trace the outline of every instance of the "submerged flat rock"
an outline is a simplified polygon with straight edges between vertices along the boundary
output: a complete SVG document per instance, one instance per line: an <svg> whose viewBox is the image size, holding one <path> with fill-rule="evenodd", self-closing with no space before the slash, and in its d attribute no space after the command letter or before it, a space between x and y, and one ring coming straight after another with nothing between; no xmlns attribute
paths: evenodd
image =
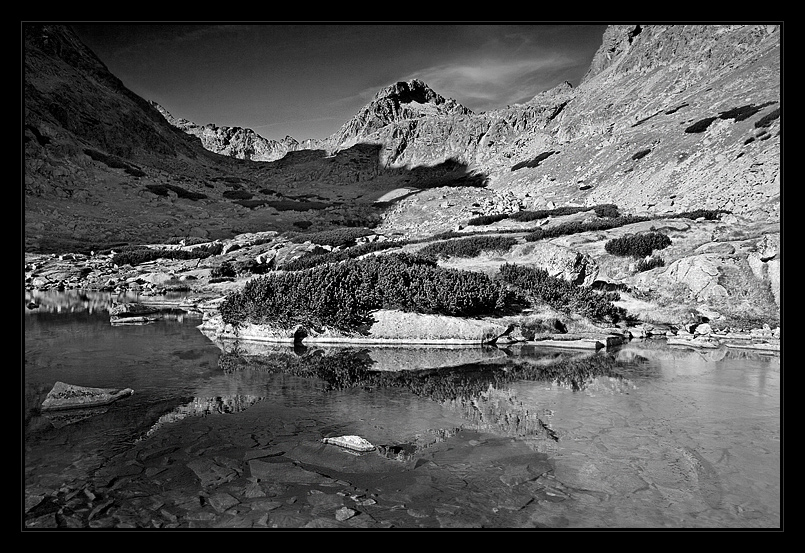
<svg viewBox="0 0 805 553"><path fill-rule="evenodd" d="M322 439L323 444L324 443L336 445L356 451L363 452L373 451L376 447L366 440L358 436L351 435L347 436L330 437Z"/></svg>
<svg viewBox="0 0 805 553"><path fill-rule="evenodd" d="M131 395L135 392L131 389L95 388L72 385L57 381L43 402L41 407L43 411L105 405Z"/></svg>

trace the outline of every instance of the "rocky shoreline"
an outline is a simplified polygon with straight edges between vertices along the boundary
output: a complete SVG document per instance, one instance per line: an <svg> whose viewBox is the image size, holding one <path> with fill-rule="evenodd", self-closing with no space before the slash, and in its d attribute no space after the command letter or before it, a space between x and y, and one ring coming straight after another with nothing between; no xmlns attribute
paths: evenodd
<svg viewBox="0 0 805 553"><path fill-rule="evenodd" d="M135 267L114 265L111 254L84 255L80 254L25 254L26 305L29 310L38 309L45 300L41 295L53 290L80 293L86 290L118 295L129 294L135 298L121 301L122 305L135 301L142 306L139 310L115 305L100 305L96 307L109 310L113 324L140 324L152 322L159 310L176 309L202 314L203 319L199 329L213 339L284 343L369 345L374 344L401 345L475 345L525 343L546 346L593 350L610 349L634 339L665 339L669 345L704 349L726 347L780 354L781 348L781 329L767 324L753 328L717 328L707 322L680 321L665 323L632 322L609 328L599 327L586 321L582 325L567 321L558 325L569 327L563 331L534 330L532 316L489 317L472 319L381 310L373 314L375 322L366 333L349 335L329 329L279 328L256 325L246 325L236 330L221 321L217 306L226 293L240 287L253 276L217 280L211 277L215 265L206 260L160 260L144 263ZM309 243L280 246L264 242L256 255L265 257L266 251L289 258L303 254L316 246ZM234 259L233 253L255 255L255 249L245 242L242 249L234 243L224 245L223 260ZM260 242L267 237L251 237L254 242ZM165 296L172 293L180 298L170 299Z"/></svg>

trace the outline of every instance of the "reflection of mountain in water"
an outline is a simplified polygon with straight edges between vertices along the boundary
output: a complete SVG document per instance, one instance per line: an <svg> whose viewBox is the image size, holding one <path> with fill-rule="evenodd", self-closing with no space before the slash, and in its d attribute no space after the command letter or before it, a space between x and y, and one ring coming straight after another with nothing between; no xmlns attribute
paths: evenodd
<svg viewBox="0 0 805 553"><path fill-rule="evenodd" d="M298 350L275 348L271 354L267 348L262 355L245 355L238 349L223 353L219 359L219 367L227 373L254 370L277 372L314 379L324 383L327 390L339 390L354 388L403 388L415 394L438 402L450 409L458 412L478 430L527 439L536 450L544 450L559 438L546 421L551 414L533 405L524 405L507 388L510 383L521 381L538 381L580 392L590 387L596 390L619 393L634 386L617 372L624 363L605 353L586 354L546 351L519 357L492 357L486 362L419 370L373 370L372 348L323 348ZM409 347L409 358L415 349Z"/></svg>
<svg viewBox="0 0 805 553"><path fill-rule="evenodd" d="M236 394L231 396L203 397L197 397L187 404L179 406L170 412L163 415L154 423L141 439L145 439L153 434L164 425L182 420L188 417L203 416L211 414L224 414L240 412L266 398L257 396Z"/></svg>

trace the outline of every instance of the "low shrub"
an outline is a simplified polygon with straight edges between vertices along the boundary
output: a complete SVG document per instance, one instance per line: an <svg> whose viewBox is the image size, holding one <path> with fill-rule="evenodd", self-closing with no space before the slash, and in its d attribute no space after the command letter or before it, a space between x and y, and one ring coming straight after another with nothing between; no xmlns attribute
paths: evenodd
<svg viewBox="0 0 805 553"><path fill-rule="evenodd" d="M594 207L594 211L599 218L616 218L621 216L619 209L616 204L602 204Z"/></svg>
<svg viewBox="0 0 805 553"><path fill-rule="evenodd" d="M408 312L435 313L458 316L473 316L489 314L503 307L513 296L509 288L481 273L440 268L433 261L406 254L391 254L318 267L305 271L274 273L253 279L240 290L230 293L221 304L220 309L224 322L237 326L246 322L287 326L301 324L317 328L328 327L350 332L372 323L371 311L378 309L397 309Z"/></svg>
<svg viewBox="0 0 805 553"><path fill-rule="evenodd" d="M233 266L231 262L226 261L217 266L212 268L210 272L210 277L213 279L226 278L228 277L233 278L237 276L237 271Z"/></svg>
<svg viewBox="0 0 805 553"><path fill-rule="evenodd" d="M483 215L473 218L467 221L467 226L482 226L492 224L508 218L511 215L504 213L500 214Z"/></svg>
<svg viewBox="0 0 805 553"><path fill-rule="evenodd" d="M652 254L654 250L663 249L671 245L671 240L667 235L657 232L646 232L648 233L628 234L621 237L609 240L605 245L605 249L608 253L619 256L647 257Z"/></svg>
<svg viewBox="0 0 805 553"><path fill-rule="evenodd" d="M639 151L632 155L632 160L636 161L644 157L650 153L652 149L645 149Z"/></svg>
<svg viewBox="0 0 805 553"><path fill-rule="evenodd" d="M584 207L574 207L569 206L565 207L560 207L552 209L538 210L531 211L527 210L521 211L510 215L510 218L521 222L525 222L542 219L553 216L554 217L558 216L569 215L590 210L594 208Z"/></svg>
<svg viewBox="0 0 805 553"><path fill-rule="evenodd" d="M717 117L709 117L698 121L686 128L684 132L687 133L701 133L707 130L711 123L717 119Z"/></svg>
<svg viewBox="0 0 805 553"><path fill-rule="evenodd" d="M218 242L189 251L190 250L184 250L148 248L143 246L134 246L125 248L113 255L111 262L117 265L137 265L149 261L160 259L201 259L219 254L222 250L222 245Z"/></svg>
<svg viewBox="0 0 805 553"><path fill-rule="evenodd" d="M719 210L700 209L691 211L681 212L669 215L666 217L675 217L693 219L704 218L707 220L716 220L720 219L721 214L729 213L729 210Z"/></svg>
<svg viewBox="0 0 805 553"><path fill-rule="evenodd" d="M773 121L780 117L781 109L779 107L774 110L768 114L760 118L754 125L756 128L769 127Z"/></svg>
<svg viewBox="0 0 805 553"><path fill-rule="evenodd" d="M445 241L432 243L419 250L419 255L429 258L459 257L466 258L472 258L477 256L486 251L499 251L504 252L509 250L517 241L515 238L507 236L488 236L480 235L466 238L453 239Z"/></svg>
<svg viewBox="0 0 805 553"><path fill-rule="evenodd" d="M227 190L222 193L223 198L234 200L249 200L253 198L253 193L243 190Z"/></svg>
<svg viewBox="0 0 805 553"><path fill-rule="evenodd" d="M309 241L315 244L332 246L334 247L354 244L357 239L366 236L374 234L372 230L365 228L348 227L346 228L339 228L306 234L300 234L292 238L292 242L299 243Z"/></svg>
<svg viewBox="0 0 805 553"><path fill-rule="evenodd" d="M558 152L552 151L547 151L538 155L533 159L517 163L511 167L511 171L515 171L526 167L530 168L534 168L538 166L543 161L549 157Z"/></svg>
<svg viewBox="0 0 805 553"><path fill-rule="evenodd" d="M638 222L649 221L649 217L628 215L624 215L603 220L591 221L586 223L578 222L571 222L544 229L536 229L524 237L527 242L532 242L550 238L590 231L606 230Z"/></svg>
<svg viewBox="0 0 805 553"><path fill-rule="evenodd" d="M617 322L626 316L625 309L616 306L611 302L619 300L619 295L615 292L600 292L588 287L577 286L561 278L550 276L546 270L540 268L520 266L506 263L500 267L498 277L502 281L512 286L530 298L532 302L542 302L559 311L566 313L576 313L594 320L605 320L613 322Z"/></svg>

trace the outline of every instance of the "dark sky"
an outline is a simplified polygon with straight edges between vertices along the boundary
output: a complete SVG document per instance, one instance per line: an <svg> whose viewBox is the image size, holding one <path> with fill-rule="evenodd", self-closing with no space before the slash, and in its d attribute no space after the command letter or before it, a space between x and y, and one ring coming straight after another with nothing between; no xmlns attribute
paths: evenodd
<svg viewBox="0 0 805 553"><path fill-rule="evenodd" d="M325 137L335 132L382 88L396 82L418 77L442 96L454 99L477 113L524 101L566 80L577 87L601 42L605 24L365 24L275 24L238 23L212 24L134 23L110 23L71 24L79 36L127 87L144 98L159 103L174 116L202 124L250 128L265 138L280 139L289 135L299 140Z"/></svg>

